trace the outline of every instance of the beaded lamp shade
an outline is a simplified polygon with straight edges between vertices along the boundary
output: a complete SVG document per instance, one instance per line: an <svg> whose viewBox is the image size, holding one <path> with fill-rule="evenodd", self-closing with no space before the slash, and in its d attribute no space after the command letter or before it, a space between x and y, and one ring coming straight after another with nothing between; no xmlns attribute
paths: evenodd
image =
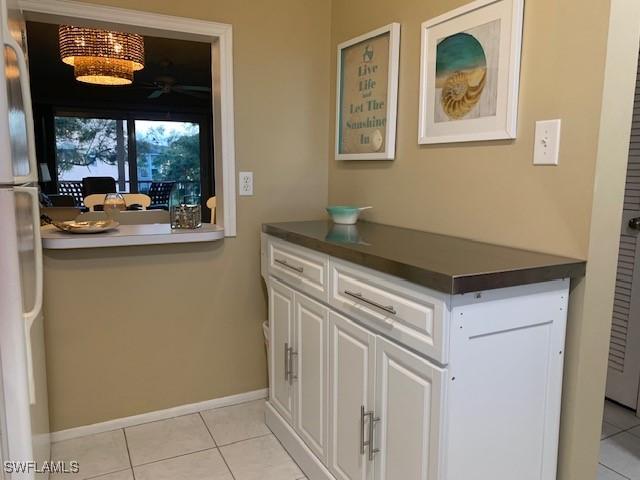
<svg viewBox="0 0 640 480"><path fill-rule="evenodd" d="M65 63L74 67L74 75L77 80L86 83L106 85L126 85L132 83L134 72L144 68L144 40L142 36L135 34L63 25L59 25L59 43L61 59Z"/></svg>

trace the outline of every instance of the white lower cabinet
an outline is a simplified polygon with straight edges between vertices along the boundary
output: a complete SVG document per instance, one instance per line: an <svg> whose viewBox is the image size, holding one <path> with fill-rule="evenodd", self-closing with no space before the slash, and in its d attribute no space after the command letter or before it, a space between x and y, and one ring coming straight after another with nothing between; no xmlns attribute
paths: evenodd
<svg viewBox="0 0 640 480"><path fill-rule="evenodd" d="M439 478L440 454L440 441L445 371L383 338L373 334L341 315L330 312L329 354L330 374L330 470L338 480L359 480L372 479L381 480L412 479L435 480Z"/></svg>
<svg viewBox="0 0 640 480"><path fill-rule="evenodd" d="M269 284L270 346L270 360L271 376L270 401L279 414L294 428L296 432L319 459L326 461L327 457L328 429L327 420L328 416L328 364L327 351L328 311L325 306L297 292L275 280L271 280Z"/></svg>
<svg viewBox="0 0 640 480"><path fill-rule="evenodd" d="M294 427L310 449L321 459L326 461L328 436L327 430L328 398L328 367L327 350L328 312L326 307L300 294L296 294L294 311L295 315L294 330L296 339L293 360L295 374L293 379L294 389L294 412L295 418Z"/></svg>
<svg viewBox="0 0 640 480"><path fill-rule="evenodd" d="M330 444L329 469L338 480L364 480L373 478L372 463L368 460L369 424L373 415L375 390L375 335L340 315L330 311L329 316L330 333L329 338Z"/></svg>
<svg viewBox="0 0 640 480"><path fill-rule="evenodd" d="M409 283L394 279L328 258L329 271L353 273L350 285L336 285L336 274L328 280L333 301L326 304L267 273L270 328L270 396L266 411L267 424L311 480L547 480L556 479L556 469L569 279L564 279L446 297L417 286L413 292ZM418 325L426 342L413 342L408 333Z"/></svg>
<svg viewBox="0 0 640 480"><path fill-rule="evenodd" d="M270 340L270 364L271 374L270 401L278 411L290 424L293 420L293 391L292 378L290 378L290 354L292 350L294 335L294 291L277 281L271 280L268 287L269 295Z"/></svg>
<svg viewBox="0 0 640 480"><path fill-rule="evenodd" d="M416 479L427 480L436 480L441 478L441 451L444 413L445 375L446 371L379 336L376 339L376 383L375 414L378 419L373 442L374 452L376 480Z"/></svg>

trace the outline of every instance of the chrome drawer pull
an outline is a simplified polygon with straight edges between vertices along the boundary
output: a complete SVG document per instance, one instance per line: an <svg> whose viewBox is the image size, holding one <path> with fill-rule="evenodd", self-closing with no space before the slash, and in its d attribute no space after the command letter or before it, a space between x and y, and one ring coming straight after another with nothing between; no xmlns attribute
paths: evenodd
<svg viewBox="0 0 640 480"><path fill-rule="evenodd" d="M397 313L395 309L392 305L386 306L379 303L375 301L368 299L362 295L362 293L357 292L353 292L349 290L345 290L344 294L349 296L369 305L373 306L377 308L393 315L396 315Z"/></svg>
<svg viewBox="0 0 640 480"><path fill-rule="evenodd" d="M304 271L303 267L293 266L295 265L290 265L286 260L282 260L274 257L274 261L279 264L290 269L302 274Z"/></svg>

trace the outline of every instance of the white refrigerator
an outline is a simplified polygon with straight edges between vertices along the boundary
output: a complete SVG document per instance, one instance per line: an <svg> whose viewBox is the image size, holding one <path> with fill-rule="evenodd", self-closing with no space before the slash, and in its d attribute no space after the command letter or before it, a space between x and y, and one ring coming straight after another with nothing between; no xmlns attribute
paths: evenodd
<svg viewBox="0 0 640 480"><path fill-rule="evenodd" d="M16 473L13 462L38 462L38 467L48 460L50 452L44 342L44 329L42 313L43 283L42 251L39 226L39 208L37 182L37 164L34 142L32 113L27 62L25 26L16 0L0 0L0 31L4 48L0 48L0 60L4 66L4 74L0 74L0 461L0 480L39 479L49 476L38 474L32 465L26 472Z"/></svg>

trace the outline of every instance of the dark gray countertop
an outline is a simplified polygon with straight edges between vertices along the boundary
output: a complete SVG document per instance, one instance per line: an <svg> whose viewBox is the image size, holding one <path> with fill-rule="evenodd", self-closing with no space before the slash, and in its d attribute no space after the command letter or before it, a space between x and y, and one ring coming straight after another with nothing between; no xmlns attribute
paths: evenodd
<svg viewBox="0 0 640 480"><path fill-rule="evenodd" d="M263 224L262 231L270 235L342 259L393 275L442 292L456 294L541 282L561 278L584 276L586 265L585 261L431 233L362 221L352 226L336 225L329 221L306 221Z"/></svg>

